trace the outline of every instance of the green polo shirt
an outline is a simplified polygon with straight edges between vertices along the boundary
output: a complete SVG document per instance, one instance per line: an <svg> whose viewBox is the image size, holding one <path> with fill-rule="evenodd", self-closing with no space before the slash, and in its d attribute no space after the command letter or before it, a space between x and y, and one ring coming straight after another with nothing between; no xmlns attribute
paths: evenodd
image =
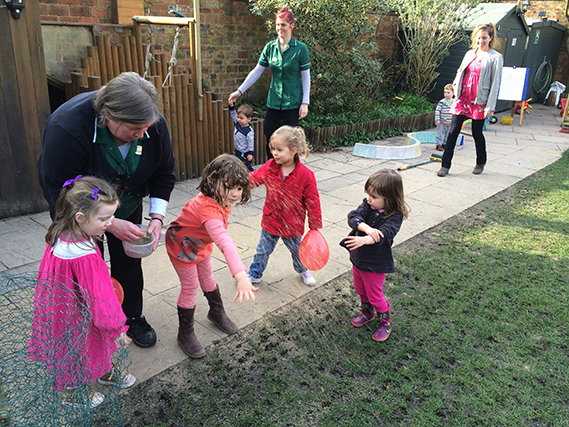
<svg viewBox="0 0 569 427"><path fill-rule="evenodd" d="M146 132L142 138L132 142L127 156L123 158L122 154L107 127L103 128L97 128L94 142L100 145L109 164L121 175L131 175L138 167L143 148L142 141L150 138ZM121 204L115 213L115 217L122 219L128 218L142 202L142 198L135 195L121 195L120 200Z"/></svg>
<svg viewBox="0 0 569 427"><path fill-rule="evenodd" d="M278 110L289 110L301 107L303 94L300 72L306 70L310 70L310 63L308 50L305 44L296 40L292 37L289 43L281 54L281 52L278 39L267 44L264 49L258 62L261 66L270 68L272 74L272 78L267 101L267 107Z"/></svg>

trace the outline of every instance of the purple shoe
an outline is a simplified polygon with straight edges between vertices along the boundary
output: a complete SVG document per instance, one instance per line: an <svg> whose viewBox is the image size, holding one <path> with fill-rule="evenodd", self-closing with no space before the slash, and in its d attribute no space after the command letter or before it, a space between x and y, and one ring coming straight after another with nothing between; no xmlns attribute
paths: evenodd
<svg viewBox="0 0 569 427"><path fill-rule="evenodd" d="M375 316L374 308L370 305L372 304L362 302L362 314L356 317L351 320L352 325L358 328L374 320Z"/></svg>
<svg viewBox="0 0 569 427"><path fill-rule="evenodd" d="M389 336L391 331L390 320L390 311L382 313L378 313L378 316L380 324L379 328L376 330L372 336L373 340L382 342L386 340Z"/></svg>

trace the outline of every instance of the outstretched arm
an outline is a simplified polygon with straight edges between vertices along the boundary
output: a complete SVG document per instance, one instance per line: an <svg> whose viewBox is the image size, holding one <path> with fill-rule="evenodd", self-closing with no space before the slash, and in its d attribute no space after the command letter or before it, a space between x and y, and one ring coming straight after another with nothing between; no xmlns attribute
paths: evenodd
<svg viewBox="0 0 569 427"><path fill-rule="evenodd" d="M266 67L257 64L255 68L251 71L245 80L238 89L238 90L230 94L228 101L230 104L233 103L247 90L258 80L263 73Z"/></svg>
<svg viewBox="0 0 569 427"><path fill-rule="evenodd" d="M237 289L233 301L234 302L238 299L241 304L244 297L246 301L255 301L255 296L253 292L258 291L258 287L253 287L246 273L245 267L229 234L225 228L223 222L218 219L210 219L203 224L206 230L216 245L222 252L227 262L229 268L236 282Z"/></svg>

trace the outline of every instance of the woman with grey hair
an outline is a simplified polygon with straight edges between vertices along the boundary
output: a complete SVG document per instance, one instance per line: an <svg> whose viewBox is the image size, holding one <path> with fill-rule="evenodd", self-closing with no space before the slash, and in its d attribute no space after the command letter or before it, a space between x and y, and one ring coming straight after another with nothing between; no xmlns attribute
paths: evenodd
<svg viewBox="0 0 569 427"><path fill-rule="evenodd" d="M173 150L166 119L159 113L160 97L154 86L136 73L126 72L116 77L98 91L79 94L59 107L49 118L44 131L42 151L38 161L39 181L49 205L52 218L55 212L55 203L64 183L78 175L92 175L103 179L114 185L120 196L120 206L111 225L106 231L111 267L111 276L120 282L124 290L123 309L127 318L128 334L136 344L142 347L150 347L156 343L156 333L143 316L143 276L140 259L131 258L125 254L122 241L133 242L143 236L144 232L136 225L142 222L142 201L145 196L150 195L149 223L148 232L155 235L154 250L157 246L170 195L175 183Z"/></svg>

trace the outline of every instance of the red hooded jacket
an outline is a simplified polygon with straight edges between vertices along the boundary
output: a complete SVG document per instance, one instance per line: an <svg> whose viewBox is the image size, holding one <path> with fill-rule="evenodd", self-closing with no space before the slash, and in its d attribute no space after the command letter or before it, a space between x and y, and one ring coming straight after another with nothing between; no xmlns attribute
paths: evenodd
<svg viewBox="0 0 569 427"><path fill-rule="evenodd" d="M266 188L266 198L263 210L262 228L270 234L285 238L299 237L303 235L306 215L308 212L308 221L309 229L322 229L322 219L320 201L315 177L313 172L300 162L300 159L296 156L296 167L290 174L283 179L281 167L272 158L256 171L250 172L250 186L254 188L264 184Z"/></svg>

